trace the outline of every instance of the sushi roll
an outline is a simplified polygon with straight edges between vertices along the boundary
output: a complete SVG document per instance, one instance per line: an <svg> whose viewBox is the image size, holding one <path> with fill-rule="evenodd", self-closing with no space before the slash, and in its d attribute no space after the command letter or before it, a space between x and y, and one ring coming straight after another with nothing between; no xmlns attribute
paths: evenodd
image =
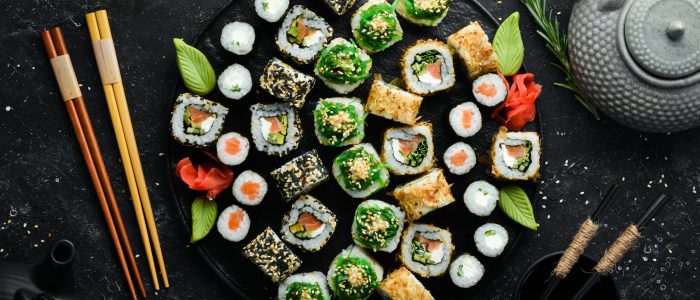
<svg viewBox="0 0 700 300"><path fill-rule="evenodd" d="M246 170L239 174L237 178L234 181L232 189L233 190L233 194L237 201L244 205L255 206L261 203L267 193L268 187L267 183L263 177L254 171Z"/></svg>
<svg viewBox="0 0 700 300"><path fill-rule="evenodd" d="M433 40L419 40L412 46L405 51L401 61L403 81L409 91L415 94L426 96L451 88L455 83L455 76L452 55L447 45L439 41ZM402 3L413 0L396 0Z"/></svg>
<svg viewBox="0 0 700 300"><path fill-rule="evenodd" d="M267 228L243 248L243 255L247 258L275 283L280 283L295 272L299 268L302 263L301 259L296 255L285 245L271 228Z"/></svg>
<svg viewBox="0 0 700 300"><path fill-rule="evenodd" d="M397 13L405 19L414 24L428 26L437 26L447 14L452 0L395 0L399 2L396 8Z"/></svg>
<svg viewBox="0 0 700 300"><path fill-rule="evenodd" d="M450 173L457 175L463 175L468 173L476 165L477 159L475 152L471 146L463 142L458 142L448 147L443 156L443 160L448 169Z"/></svg>
<svg viewBox="0 0 700 300"><path fill-rule="evenodd" d="M318 300L330 300L331 296L326 283L326 278L323 273L315 271L316 272L301 273L290 276L281 283L278 288L278 300L305 300L309 299Z"/></svg>
<svg viewBox="0 0 700 300"><path fill-rule="evenodd" d="M237 64L233 64L224 70L220 75L217 81L219 89L223 95L230 99L238 100L240 99L249 93L252 87L252 81L250 72L244 66Z"/></svg>
<svg viewBox="0 0 700 300"><path fill-rule="evenodd" d="M316 150L314 149L303 154L291 160L280 167L272 171L270 174L274 181L284 200L288 202L302 194L308 192L328 179L328 172L324 166Z"/></svg>
<svg viewBox="0 0 700 300"><path fill-rule="evenodd" d="M409 271L405 267L401 266L386 277L382 282L378 290L378 291L384 299L391 300L405 300L409 299L414 300L434 300L434 299L429 290L427 290L419 280Z"/></svg>
<svg viewBox="0 0 700 300"><path fill-rule="evenodd" d="M328 284L337 299L356 299L360 300L367 299L380 284L383 278L383 270L382 266L361 248L354 245L352 245L340 252L331 263L327 276Z"/></svg>
<svg viewBox="0 0 700 300"><path fill-rule="evenodd" d="M397 247L399 243L405 216L403 212L397 207L378 200L366 200L359 205L356 209L351 230L353 239L357 245L374 251L393 252Z"/></svg>
<svg viewBox="0 0 700 300"><path fill-rule="evenodd" d="M311 76L303 73L295 69L289 65L276 58L272 58L265 67L262 74L259 79L260 87L271 95L276 97L281 100L290 103L296 108L302 108L306 97L313 87L315 83L315 79Z"/></svg>
<svg viewBox="0 0 700 300"><path fill-rule="evenodd" d="M360 7L354 14L351 19L351 26L354 39L358 42L359 46L370 54L382 51L399 41L403 38L403 31L394 11L394 7L390 5L384 0L368 0L365 4Z"/></svg>
<svg viewBox="0 0 700 300"><path fill-rule="evenodd" d="M254 3L255 10L258 16L268 22L273 23L279 21L289 6L289 0L255 0Z"/></svg>
<svg viewBox="0 0 700 300"><path fill-rule="evenodd" d="M474 234L474 239L477 250L487 257L496 257L503 253L509 239L507 230L499 224L492 223L488 223L478 227Z"/></svg>
<svg viewBox="0 0 700 300"><path fill-rule="evenodd" d="M251 52L255 41L255 32L253 27L247 23L243 22L232 22L223 27L220 39L221 46L228 51L237 55L245 55Z"/></svg>
<svg viewBox="0 0 700 300"><path fill-rule="evenodd" d="M178 96L173 107L170 124L171 129L171 133L175 140L184 145L200 148L207 147L219 138L223 125L225 117L228 112L228 108L220 104L189 93L183 93Z"/></svg>
<svg viewBox="0 0 700 300"><path fill-rule="evenodd" d="M417 116L419 112L423 97L409 93L393 85L387 83L383 81L380 75L375 75L374 81L371 87L368 98L365 105L367 112L390 120L409 125L415 124L419 118Z"/></svg>
<svg viewBox="0 0 700 300"><path fill-rule="evenodd" d="M251 121L251 132L254 143L257 149L270 155L284 156L298 147L298 143L302 133L298 111L291 106L285 103L263 104L258 103L249 107L252 112Z"/></svg>
<svg viewBox="0 0 700 300"><path fill-rule="evenodd" d="M224 239L234 242L239 242L245 238L249 230L251 221L246 211L236 205L231 205L222 211L217 222L217 229Z"/></svg>
<svg viewBox="0 0 700 300"><path fill-rule="evenodd" d="M491 174L494 178L510 180L535 180L539 177L540 159L541 151L539 135L535 132L510 132L504 127L500 127L498 133L494 136L490 154L492 161Z"/></svg>
<svg viewBox="0 0 700 300"><path fill-rule="evenodd" d="M338 15L342 15L350 8L354 5L355 1L356 0L324 0L325 4L332 9L335 14Z"/></svg>
<svg viewBox="0 0 700 300"><path fill-rule="evenodd" d="M497 188L485 181L480 180L472 183L467 187L463 197L464 202L469 211L475 215L484 217L490 215L498 204L499 196L499 192Z"/></svg>
<svg viewBox="0 0 700 300"><path fill-rule="evenodd" d="M482 126L482 116L477 106L472 102L465 102L454 107L449 114L449 121L452 128L457 135L465 138L473 136L481 130Z"/></svg>
<svg viewBox="0 0 700 300"><path fill-rule="evenodd" d="M450 232L432 225L413 223L404 231L400 250L399 257L404 266L413 272L423 277L435 277L443 275L447 270L449 265L454 247L452 243Z"/></svg>
<svg viewBox="0 0 700 300"><path fill-rule="evenodd" d="M307 252L314 252L318 251L324 246L334 233L336 226L336 216L330 210L314 197L306 195L302 195L291 207L290 211L284 215L282 222L282 238L289 243L294 245Z"/></svg>
<svg viewBox="0 0 700 300"><path fill-rule="evenodd" d="M393 128L387 129L384 135L381 158L391 173L397 175L410 175L423 173L431 169L434 164L434 150L432 130L432 124L425 122L410 126Z"/></svg>
<svg viewBox="0 0 700 300"><path fill-rule="evenodd" d="M314 69L315 74L323 81L326 86L341 94L346 94L354 90L368 78L369 78L372 66L372 59L360 48L357 45L342 38L335 38L323 49Z"/></svg>
<svg viewBox="0 0 700 300"><path fill-rule="evenodd" d="M294 5L287 14L278 31L276 38L276 44L279 50L298 64L307 64L315 60L318 55L333 34L333 29L325 20L312 11L301 5Z"/></svg>
<svg viewBox="0 0 700 300"><path fill-rule="evenodd" d="M379 158L379 156L374 148L370 143L356 145L343 152L335 158L332 168L333 175L342 189L349 195L354 198L364 198L369 196L386 187L389 182L389 172Z"/></svg>
<svg viewBox="0 0 700 300"><path fill-rule="evenodd" d="M468 254L462 254L453 261L450 267L450 276L452 281L457 287L464 288L469 288L475 285L480 281L484 274L485 270L484 266L479 261L477 258Z"/></svg>
<svg viewBox="0 0 700 300"><path fill-rule="evenodd" d="M451 50L458 55L468 72L469 78L473 80L484 74L493 73L497 73L498 69L498 62L497 57L493 49L488 37L478 22L472 22L467 26L449 36L447 42Z"/></svg>
<svg viewBox="0 0 700 300"><path fill-rule="evenodd" d="M506 99L508 93L506 84L498 74L489 73L478 77L472 84L472 90L476 100L478 102L485 106L492 107L498 105Z"/></svg>
<svg viewBox="0 0 700 300"><path fill-rule="evenodd" d="M352 98L334 97L320 100L313 112L314 119L315 133L320 143L326 146L344 146L357 144L361 142L365 135L364 131L365 125L365 117L364 108L360 100L356 98Z"/></svg>
<svg viewBox="0 0 700 300"><path fill-rule="evenodd" d="M217 148L217 156L220 161L225 164L231 166L239 165L245 161L249 153L250 144L247 138L235 132L230 132L222 135L217 141L216 150Z"/></svg>
<svg viewBox="0 0 700 300"><path fill-rule="evenodd" d="M442 170L435 168L428 173L416 179L395 188L390 194L399 201L399 203L406 213L409 222L415 221L424 215L454 202L455 200L451 192L450 186L447 182Z"/></svg>

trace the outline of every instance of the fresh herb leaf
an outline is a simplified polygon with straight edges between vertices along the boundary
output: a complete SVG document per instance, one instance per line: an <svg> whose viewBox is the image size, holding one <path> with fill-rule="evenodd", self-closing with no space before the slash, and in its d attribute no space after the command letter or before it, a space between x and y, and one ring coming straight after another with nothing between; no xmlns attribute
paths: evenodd
<svg viewBox="0 0 700 300"><path fill-rule="evenodd" d="M181 39L175 38L173 41L175 46L177 57L177 65L185 85L189 90L198 95L203 96L211 92L216 85L216 76L212 67L205 55L197 49L187 44Z"/></svg>
<svg viewBox="0 0 700 300"><path fill-rule="evenodd" d="M509 185L500 189L498 205L505 214L514 221L534 231L536 231L538 227L534 215L531 203L526 193L520 187L513 185Z"/></svg>
<svg viewBox="0 0 700 300"><path fill-rule="evenodd" d="M198 196L193 201L191 210L192 214L192 236L190 242L191 243L197 242L206 236L214 226L218 212L217 205L215 201L207 199L205 196Z"/></svg>
<svg viewBox="0 0 700 300"><path fill-rule="evenodd" d="M508 77L517 74L522 65L524 56L524 47L518 22L520 16L519 12L515 12L504 21L499 27L494 37L493 44L493 48L495 53L498 58L499 65L499 69L503 75Z"/></svg>

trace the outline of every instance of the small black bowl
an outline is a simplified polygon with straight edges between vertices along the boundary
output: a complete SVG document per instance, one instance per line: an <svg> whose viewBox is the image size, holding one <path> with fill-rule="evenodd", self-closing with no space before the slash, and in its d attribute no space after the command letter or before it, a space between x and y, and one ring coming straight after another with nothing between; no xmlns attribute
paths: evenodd
<svg viewBox="0 0 700 300"><path fill-rule="evenodd" d="M543 257L536 261L525 270L520 278L512 295L512 300L521 300L538 299L547 286L551 274L563 252L554 252ZM570 299L591 275L591 271L597 262L588 256L582 255L576 264L568 275L566 279L560 281L556 288L551 295L549 299ZM583 299L604 300L619 300L618 291L612 276L604 276L599 281L587 294Z"/></svg>

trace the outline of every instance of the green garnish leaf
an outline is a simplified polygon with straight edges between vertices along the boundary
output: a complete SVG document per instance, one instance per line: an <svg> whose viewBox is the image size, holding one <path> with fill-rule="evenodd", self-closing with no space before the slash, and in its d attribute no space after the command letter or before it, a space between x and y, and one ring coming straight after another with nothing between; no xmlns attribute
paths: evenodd
<svg viewBox="0 0 700 300"><path fill-rule="evenodd" d="M494 230L488 230L485 232L485 236L491 236L496 234L496 231Z"/></svg>
<svg viewBox="0 0 700 300"><path fill-rule="evenodd" d="M452 0L432 0L431 7L427 9L421 9L415 6L415 0L396 0L394 3L398 3L399 1L403 1L405 9L407 13L415 18L429 21L434 22L441 19L444 15L445 16L451 4Z"/></svg>
<svg viewBox="0 0 700 300"><path fill-rule="evenodd" d="M318 283L296 282L292 282L287 288L285 294L285 300L321 300L325 299L320 287Z"/></svg>
<svg viewBox="0 0 700 300"><path fill-rule="evenodd" d="M207 199L205 196L198 196L193 201L191 210L192 214L192 234L190 244L199 241L207 235L213 227L216 221L218 212L217 205L215 201Z"/></svg>
<svg viewBox="0 0 700 300"><path fill-rule="evenodd" d="M464 275L463 269L463 265L459 265L457 275L461 277L462 276Z"/></svg>
<svg viewBox="0 0 700 300"><path fill-rule="evenodd" d="M335 268L336 273L335 276L330 278L330 284L336 287L335 294L337 299L364 299L376 289L380 284L374 269L370 263L365 259L357 257L349 257L340 257L336 263ZM350 286L351 277L349 272L354 272L354 277L361 276L361 279L367 283L360 286ZM339 288L341 285L349 288L342 288L344 289Z"/></svg>
<svg viewBox="0 0 700 300"><path fill-rule="evenodd" d="M173 41L175 46L177 57L177 65L185 85L187 89L196 94L202 96L209 94L216 87L216 76L212 67L205 55L197 49L187 44L182 39L176 38Z"/></svg>
<svg viewBox="0 0 700 300"><path fill-rule="evenodd" d="M493 44L493 49L498 59L499 65L499 69L504 76L508 77L517 74L522 65L524 57L524 47L518 22L520 16L519 12L515 12L506 19L499 27L494 37Z"/></svg>
<svg viewBox="0 0 700 300"><path fill-rule="evenodd" d="M362 48L370 52L378 52L387 48L390 43L403 39L403 33L399 27L399 22L394 11L394 7L386 3L378 3L370 7L360 13L360 26L354 30L353 33L359 44ZM397 4L399 0L395 0L394 4ZM378 24L382 26L377 27Z"/></svg>
<svg viewBox="0 0 700 300"><path fill-rule="evenodd" d="M269 3L267 2L262 2L262 6L263 10L267 11L269 8Z"/></svg>
<svg viewBox="0 0 700 300"><path fill-rule="evenodd" d="M229 90L233 92L240 92L241 90L240 86L238 85L235 85L231 86Z"/></svg>
<svg viewBox="0 0 700 300"><path fill-rule="evenodd" d="M536 231L538 227L534 215L532 205L525 191L519 187L514 185L509 185L500 189L498 205L503 212L511 219L529 229Z"/></svg>
<svg viewBox="0 0 700 300"><path fill-rule="evenodd" d="M366 205L358 207L355 216L356 228L352 235L354 239L364 246L374 250L385 247L398 233L399 221L391 208L387 207L382 208L376 205ZM381 222L381 226L377 225Z"/></svg>
<svg viewBox="0 0 700 300"><path fill-rule="evenodd" d="M326 47L322 50L317 63L315 67L315 71L326 80L334 83L343 84L353 84L359 81L369 78L372 65L372 59L364 55L359 47L353 43L340 43L331 47Z"/></svg>

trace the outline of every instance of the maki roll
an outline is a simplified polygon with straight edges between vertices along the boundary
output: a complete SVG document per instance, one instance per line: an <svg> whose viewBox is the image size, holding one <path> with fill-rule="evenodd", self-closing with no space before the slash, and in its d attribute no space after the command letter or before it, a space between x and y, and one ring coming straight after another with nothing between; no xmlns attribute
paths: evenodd
<svg viewBox="0 0 700 300"><path fill-rule="evenodd" d="M323 81L326 86L339 93L346 94L354 90L369 77L372 66L372 59L361 49L357 45L342 38L335 38L323 49L314 69L315 74Z"/></svg>
<svg viewBox="0 0 700 300"><path fill-rule="evenodd" d="M367 299L375 289L379 286L383 276L383 267L370 256L361 248L355 245L351 245L336 256L329 268L327 276L328 284L337 299Z"/></svg>
<svg viewBox="0 0 700 300"><path fill-rule="evenodd" d="M272 23L279 21L289 6L289 0L255 0L254 5L257 15L266 21Z"/></svg>
<svg viewBox="0 0 700 300"><path fill-rule="evenodd" d="M478 22L472 22L467 26L449 36L447 42L451 50L458 55L464 65L467 69L469 77L473 80L481 75L491 73L497 73L498 69L498 62L497 57L489 41L488 37Z"/></svg>
<svg viewBox="0 0 700 300"><path fill-rule="evenodd" d="M535 132L510 132L504 127L500 127L498 133L494 136L490 155L492 160L491 175L498 179L515 180L535 180L539 177L540 159L541 150L539 135Z"/></svg>
<svg viewBox="0 0 700 300"><path fill-rule="evenodd" d="M302 262L300 258L293 253L279 238L275 232L268 226L264 231L243 248L243 255L247 258L254 264L274 282L279 283L294 273L300 266Z"/></svg>
<svg viewBox="0 0 700 300"><path fill-rule="evenodd" d="M172 112L170 124L172 136L181 144L201 148L208 146L218 139L222 129L225 117L228 112L228 108L220 104L189 93L184 93L179 95L175 102Z"/></svg>
<svg viewBox="0 0 700 300"><path fill-rule="evenodd" d="M257 149L270 155L284 156L298 147L298 143L302 133L297 110L285 103L265 104L258 103L249 107L252 112L251 123L251 132L254 143Z"/></svg>
<svg viewBox="0 0 700 300"><path fill-rule="evenodd" d="M397 13L410 22L418 25L433 26L437 26L447 14L452 0L395 0L399 2L396 8Z"/></svg>
<svg viewBox="0 0 700 300"><path fill-rule="evenodd" d="M477 106L472 102L465 102L454 107L449 114L449 121L452 128L457 135L465 138L473 136L481 130L482 126L482 116Z"/></svg>
<svg viewBox="0 0 700 300"><path fill-rule="evenodd" d="M409 221L414 221L426 214L432 211L450 204L455 201L450 188L450 184L448 184L442 170L435 168L428 173L416 179L395 188L390 194L399 201L399 203L407 215Z"/></svg>
<svg viewBox="0 0 700 300"><path fill-rule="evenodd" d="M219 89L223 95L230 99L238 100L240 99L249 93L252 87L252 82L251 75L247 68L238 64L233 64L224 70L220 75L217 81Z"/></svg>
<svg viewBox="0 0 700 300"><path fill-rule="evenodd" d="M237 201L244 205L255 206L261 203L267 193L268 187L267 183L263 177L254 171L246 170L239 174L232 186L233 194Z"/></svg>
<svg viewBox="0 0 700 300"><path fill-rule="evenodd" d="M324 274L316 271L317 272L301 273L290 276L281 283L278 288L278 300L330 300L331 298L326 282L326 278Z"/></svg>
<svg viewBox="0 0 700 300"><path fill-rule="evenodd" d="M328 172L324 166L316 150L314 149L299 156L286 163L277 169L273 170L270 174L273 179L284 200L288 202L294 199L300 195L309 191L327 180L328 176Z"/></svg>
<svg viewBox="0 0 700 300"><path fill-rule="evenodd" d="M447 45L439 41L433 40L419 40L412 46L405 51L401 61L403 81L410 92L420 95L431 95L450 88L455 84L455 78L453 62L451 53ZM396 0L402 3L412 0Z"/></svg>
<svg viewBox="0 0 700 300"><path fill-rule="evenodd" d="M463 175L469 172L476 164L477 160L475 152L471 146L463 142L458 142L448 147L443 156L443 160L448 169L452 174L459 175Z"/></svg>
<svg viewBox="0 0 700 300"><path fill-rule="evenodd" d="M321 99L317 105L313 112L315 129L315 133L320 143L326 146L344 146L357 144L361 142L365 135L364 131L365 123L365 115L363 106L360 100L356 98L347 98L337 97L335 98Z"/></svg>
<svg viewBox="0 0 700 300"><path fill-rule="evenodd" d="M392 128L385 131L381 155L381 158L391 173L397 175L410 175L423 173L431 169L434 164L434 149L432 131L432 124L425 122L412 126Z"/></svg>
<svg viewBox="0 0 700 300"><path fill-rule="evenodd" d="M454 247L451 240L451 233L448 231L429 224L411 224L404 232L399 257L404 266L415 273L423 277L434 277L443 275L447 270L449 265Z"/></svg>
<svg viewBox="0 0 700 300"><path fill-rule="evenodd" d="M384 0L368 0L365 4L360 7L354 14L351 19L352 33L359 46L370 54L382 51L399 41L403 38L403 32L399 22L394 11L394 7L390 5Z"/></svg>
<svg viewBox="0 0 700 300"><path fill-rule="evenodd" d="M303 73L295 69L289 65L276 58L272 58L266 65L260 78L260 87L271 95L283 101L291 103L296 108L301 108L304 104L306 95L311 91L315 83L315 79L311 76Z"/></svg>
<svg viewBox="0 0 700 300"><path fill-rule="evenodd" d="M232 22L223 27L220 39L221 46L228 51L237 55L246 55L252 50L255 40L255 32L253 27L247 23L243 22Z"/></svg>
<svg viewBox="0 0 700 300"><path fill-rule="evenodd" d="M478 227L474 234L474 240L478 251L482 253L484 256L491 257L498 257L503 251L508 242L509 239L507 230L499 224L492 223L488 223Z"/></svg>
<svg viewBox="0 0 700 300"><path fill-rule="evenodd" d="M497 105L505 100L508 93L506 85L503 78L497 74L489 73L478 77L472 84L472 90L476 100L484 106L492 107Z"/></svg>
<svg viewBox="0 0 700 300"><path fill-rule="evenodd" d="M245 238L249 230L251 221L246 211L236 205L231 205L222 211L217 222L217 229L224 239L234 242L239 242Z"/></svg>
<svg viewBox="0 0 700 300"><path fill-rule="evenodd" d="M397 207L378 200L366 200L359 205L356 209L351 230L353 239L357 245L374 251L393 252L398 246L404 222L404 213Z"/></svg>
<svg viewBox="0 0 700 300"><path fill-rule="evenodd" d="M469 288L475 285L480 281L484 274L485 270L484 266L479 261L477 258L468 254L462 254L453 261L450 267L450 276L452 281L457 287L464 288Z"/></svg>
<svg viewBox="0 0 700 300"><path fill-rule="evenodd" d="M409 271L405 267L401 266L386 277L382 282L378 290L384 299L391 300L404 300L408 299L415 300L434 300L434 299L429 290L427 290L419 280Z"/></svg>
<svg viewBox="0 0 700 300"><path fill-rule="evenodd" d="M364 198L369 196L386 187L389 182L389 172L381 161L375 149L368 143L357 145L343 152L335 158L332 168L333 175L342 189L354 198Z"/></svg>
<svg viewBox="0 0 700 300"><path fill-rule="evenodd" d="M365 105L367 112L390 120L409 125L415 124L419 118L417 117L423 98L405 91L393 85L387 83L383 81L380 75L375 75L374 81L371 87L367 101Z"/></svg>
<svg viewBox="0 0 700 300"><path fill-rule="evenodd" d="M291 207L290 211L284 215L282 222L282 238L289 243L294 245L307 252L315 252L321 249L327 242L335 231L336 225L336 216L330 210L314 197L306 195L302 195Z"/></svg>
<svg viewBox="0 0 700 300"><path fill-rule="evenodd" d="M332 9L335 14L339 15L343 15L348 9L354 5L355 1L356 0L324 0L325 4Z"/></svg>
<svg viewBox="0 0 700 300"><path fill-rule="evenodd" d="M499 192L497 188L485 181L480 180L472 183L468 186L464 194L463 199L466 206L470 212L478 216L482 216L482 217L490 215L493 211L498 203L499 197Z"/></svg>
<svg viewBox="0 0 700 300"><path fill-rule="evenodd" d="M324 45L333 34L333 29L324 19L312 11L301 5L295 5L287 14L279 29L276 39L276 44L280 51L298 64L307 64L315 60Z"/></svg>
<svg viewBox="0 0 700 300"><path fill-rule="evenodd" d="M217 141L216 147L217 153L217 158L223 163L230 166L238 165L244 162L248 155L250 146L249 141L247 138L235 132L230 132L222 135Z"/></svg>

